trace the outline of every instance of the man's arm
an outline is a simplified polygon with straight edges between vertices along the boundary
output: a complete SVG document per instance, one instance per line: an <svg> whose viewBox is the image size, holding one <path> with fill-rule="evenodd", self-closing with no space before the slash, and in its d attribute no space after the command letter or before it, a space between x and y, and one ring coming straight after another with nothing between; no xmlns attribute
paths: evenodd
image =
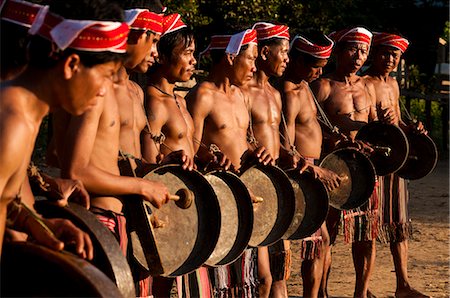
<svg viewBox="0 0 450 298"><path fill-rule="evenodd" d="M287 148L291 148L295 143L295 127L297 115L299 114L301 105L300 102L299 93L294 91L290 91L285 94L285 104L283 108L286 124L285 126L282 120L282 122L280 130L284 137L284 146Z"/></svg>
<svg viewBox="0 0 450 298"><path fill-rule="evenodd" d="M200 146L202 141L204 128L204 124L209 114L212 110L213 102L212 94L199 86L191 92L187 94L186 99L188 111L189 111L192 117L194 125L194 132L193 136L194 140L194 151L200 156L208 150L202 146ZM211 155L207 152L209 157Z"/></svg>
<svg viewBox="0 0 450 298"><path fill-rule="evenodd" d="M90 159L95 141L97 131L101 114L103 110L104 99L102 97L94 108L77 117L72 117L65 138L65 144L63 152L59 152L61 167L61 177L68 178L82 181L88 191L98 195L122 195L133 194L142 196L145 199L159 206L165 201L165 193L168 191L158 183L144 179L115 175L100 169L90 163Z"/></svg>
<svg viewBox="0 0 450 298"><path fill-rule="evenodd" d="M161 144L152 138L156 137L161 136L163 127L166 123L169 117L167 109L164 104L163 100L150 94L146 100L146 115L148 123L148 127L143 131L142 138L142 152L143 158L147 161L151 163L156 163L158 162L157 158L160 152Z"/></svg>

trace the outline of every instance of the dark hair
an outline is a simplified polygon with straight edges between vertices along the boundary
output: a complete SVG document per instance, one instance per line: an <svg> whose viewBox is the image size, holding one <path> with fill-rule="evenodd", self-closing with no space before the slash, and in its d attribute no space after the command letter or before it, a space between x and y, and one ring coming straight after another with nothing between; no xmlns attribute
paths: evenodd
<svg viewBox="0 0 450 298"><path fill-rule="evenodd" d="M164 6L162 5L160 0L118 0L117 2L124 10L137 8L146 9L150 10L150 11L158 13L162 13Z"/></svg>
<svg viewBox="0 0 450 298"><path fill-rule="evenodd" d="M28 41L28 28L5 20L0 20L0 76L2 78L8 74L8 72L26 65L27 61L26 49L26 45Z"/></svg>
<svg viewBox="0 0 450 298"><path fill-rule="evenodd" d="M158 52L160 56L163 56L168 58L172 58L174 49L179 45L183 44L186 49L194 40L194 36L193 31L188 28L189 27L185 27L173 32L169 33L162 36L159 41L158 46Z"/></svg>
<svg viewBox="0 0 450 298"><path fill-rule="evenodd" d="M59 60L73 53L79 54L82 65L90 67L112 61L119 61L124 58L125 54L113 53L108 51L102 52L94 52L80 51L69 48L63 51L55 51L55 45L43 37L37 35L32 37L29 46L29 65L38 68L50 68L55 66ZM49 11L57 14L67 19L86 20L117 21L123 21L123 12L117 4L111 3L106 0L51 0L49 3Z"/></svg>

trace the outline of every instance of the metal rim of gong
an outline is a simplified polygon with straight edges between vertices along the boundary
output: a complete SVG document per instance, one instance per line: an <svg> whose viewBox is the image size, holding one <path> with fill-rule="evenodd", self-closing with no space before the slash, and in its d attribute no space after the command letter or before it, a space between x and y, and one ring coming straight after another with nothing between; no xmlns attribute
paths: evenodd
<svg viewBox="0 0 450 298"><path fill-rule="evenodd" d="M284 236L290 240L296 240L308 237L310 236L319 229L325 220L328 214L329 204L329 195L327 190L323 183L318 179L314 178L313 174L306 172L300 174L298 169L291 169L286 171L287 175L297 183L303 194L305 202L305 212L301 221L298 225L294 232Z"/></svg>
<svg viewBox="0 0 450 298"><path fill-rule="evenodd" d="M410 132L406 134L408 139L410 151L406 162L403 166L397 173L397 175L405 179L414 180L420 179L426 176L432 172L436 166L438 161L438 150L436 145L434 141L427 135L414 132Z"/></svg>
<svg viewBox="0 0 450 298"><path fill-rule="evenodd" d="M45 217L50 218L65 218L70 220L78 227L88 233L92 241L94 248L94 258L91 262L108 276L115 284L124 297L131 297L135 295L135 289L132 274L126 258L121 250L117 240L109 230L97 219L95 215L82 206L75 203L71 203L65 207L59 207L52 204L45 200L37 200L35 204L35 209Z"/></svg>
<svg viewBox="0 0 450 298"><path fill-rule="evenodd" d="M149 222L146 227L139 226L135 224L134 228L141 241L142 246L146 245L147 251L144 256L148 265L152 275L158 275L166 277L174 277L190 273L205 263L213 251L218 240L220 228L220 209L217 197L212 187L204 177L196 170L189 171L185 170L179 165L168 164L163 165L151 170L148 174L144 175L144 179L146 179L158 181L157 175L163 175L169 173L175 176L185 184L187 188L194 192L194 204L197 209L198 223L198 229L195 242L191 251L186 259L176 269L171 272L165 272L158 251L156 242ZM146 217L146 211L143 209L149 207L149 212L153 213L153 206L145 205L142 201L134 200L129 200L127 206L133 208L134 217Z"/></svg>
<svg viewBox="0 0 450 298"><path fill-rule="evenodd" d="M281 239L288 229L294 216L295 209L291 207L295 206L295 195L289 178L283 170L276 166L270 165L264 165L258 164L250 167L241 172L240 175L241 180L246 171L252 168L257 169L270 178L275 188L278 200L278 207L276 220L271 230L265 239L254 246L267 246L272 244Z"/></svg>
<svg viewBox="0 0 450 298"><path fill-rule="evenodd" d="M112 280L96 267L87 261L80 258L69 253L61 252L57 252L42 246L28 242L5 242L3 247L1 263L1 296L44 297L64 297L68 296L91 297L134 297L135 293L131 296L123 296ZM25 276L26 282L23 281Z"/></svg>
<svg viewBox="0 0 450 298"><path fill-rule="evenodd" d="M251 198L247 188L237 175L227 171L216 170L206 173L206 175L213 175L223 180L229 187L233 194L236 201L239 222L238 227L238 234L236 235L236 239L230 251L218 262L214 265L220 266L230 264L240 257L247 247L251 237L253 222L253 207Z"/></svg>
<svg viewBox="0 0 450 298"><path fill-rule="evenodd" d="M343 161L348 170L350 175L349 180L352 184L351 190L345 202L341 203L337 202L335 192L341 191L342 181L341 186L329 192L329 205L340 210L347 210L357 208L361 206L369 200L374 190L376 178L376 174L374 166L369 158L364 154L354 148L342 148L334 151L324 157L319 166L333 171L339 175L339 170L333 168L333 159L336 158Z"/></svg>
<svg viewBox="0 0 450 298"><path fill-rule="evenodd" d="M374 150L369 156L376 170L377 175L382 176L396 172L403 167L407 160L409 151L409 143L406 134L398 126L377 121L373 121L360 128L355 138L362 141L369 143Z"/></svg>

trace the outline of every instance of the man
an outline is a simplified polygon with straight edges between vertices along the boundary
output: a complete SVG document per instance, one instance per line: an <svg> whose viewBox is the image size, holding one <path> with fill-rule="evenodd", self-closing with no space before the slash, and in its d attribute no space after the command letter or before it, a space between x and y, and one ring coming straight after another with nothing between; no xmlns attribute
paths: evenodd
<svg viewBox="0 0 450 298"><path fill-rule="evenodd" d="M280 140L279 127L281 120L281 98L280 94L269 82L269 78L274 77L280 77L286 68L288 63L289 37L288 27L283 25L277 25L261 22L256 24L252 27L257 31L258 49L258 57L256 61L256 71L252 80L246 85L245 89L249 99L249 103L251 114L251 138L254 142L255 148L259 145L265 147L274 159L278 159L280 148ZM259 291L260 297L269 297L270 292L275 297L287 297L287 291L286 280L289 274L289 265L290 255L289 242L281 240L272 246L258 247L258 263Z"/></svg>
<svg viewBox="0 0 450 298"><path fill-rule="evenodd" d="M159 57L157 64L149 79L149 86L147 90L146 109L149 126L146 130L150 130L143 135L143 146L144 158L150 162L156 163L160 154L167 155L174 151L183 150L189 160L189 170L193 168L194 151L193 138L194 129L192 119L187 109L185 99L174 93L175 83L189 81L195 69L196 61L194 57L195 46L193 34L182 21L179 14L172 14L164 17L163 24L163 35L158 46Z"/></svg>
<svg viewBox="0 0 450 298"><path fill-rule="evenodd" d="M285 112L286 126L282 126L285 136L285 146L289 148L293 145L297 152L305 158L317 178L324 182L328 189L333 189L339 185L340 179L336 174L313 165L321 158L322 136L322 131L317 118L317 104L308 85L322 74L322 68L326 65L331 54L334 42L318 31L305 36L297 35L291 43L290 56L291 61L286 72L282 86L283 92L283 107ZM302 248L301 255L303 259L301 268L303 283L303 297L318 297L323 272L324 260L324 249L329 243L329 237L325 221L319 230L306 239L302 239Z"/></svg>
<svg viewBox="0 0 450 298"><path fill-rule="evenodd" d="M409 194L407 188L407 181L393 173L380 178L379 183L382 191L380 195L381 202L380 207L380 213L382 228L378 238L385 243L390 243L390 248L393 259L396 274L397 284L395 295L397 297L429 297L420 293L411 287L409 283L407 266L408 252L408 240L411 234L411 226L408 211ZM390 73L396 69L402 56L409 44L408 40L398 35L387 33L374 33L371 56L372 62L366 73L365 77L368 81L372 82L375 88L377 110L379 119L393 125L397 125L405 130L417 129L419 133L426 133L421 123L416 126L409 126L402 121L399 103L400 92L398 83L396 79L390 76Z"/></svg>
<svg viewBox="0 0 450 298"><path fill-rule="evenodd" d="M249 117L248 102L240 88L251 80L256 69L255 62L258 53L257 49L256 30L246 30L232 36L228 35L217 35L212 37L208 50L211 56L213 65L210 73L207 79L195 87L187 96L188 109L192 116L194 124L194 138L200 142L193 143L199 159L205 163L209 160L210 152L218 149L229 158L234 168L239 169L247 158L254 158L263 164L271 163L273 159L265 148L250 149L247 139L247 130L249 126ZM214 269L213 283L215 294L220 295L230 295L234 293L241 297L254 297L257 293L255 249L248 249L236 262L228 266L224 266Z"/></svg>
<svg viewBox="0 0 450 298"><path fill-rule="evenodd" d="M28 31L31 27L36 17L44 7L40 5L19 0L8 0L3 5L0 12L1 20L0 33L1 41L0 59L1 72L0 81L5 81L13 79L17 76L26 68L27 60L26 46L29 39ZM88 208L89 206L89 196L81 182L68 179L55 178L40 172L36 166L30 165L27 170L32 189L34 194L44 196L61 206L65 206L69 200L76 201ZM29 202L25 201L29 198L25 197L21 200L31 208L34 203L34 198Z"/></svg>
<svg viewBox="0 0 450 298"><path fill-rule="evenodd" d="M317 99L321 104L332 124L338 127L349 139L353 140L358 130L368 122L377 119L373 86L363 78L357 75L358 70L363 66L368 56L372 33L364 28L356 27L329 34L336 44L335 53L337 65L335 71L326 76L315 81L312 86ZM354 297L367 297L372 295L368 290L368 286L375 259L375 240L377 235L378 215L378 201L375 191L369 202L356 210L343 211L345 234L345 239L352 244L352 252L356 274ZM330 233L331 243L334 243L337 224L340 217L338 210L331 208L326 222ZM326 275L322 286L322 290L326 296L326 282L331 262L331 246L326 251L324 274ZM337 141L332 138L332 142Z"/></svg>
<svg viewBox="0 0 450 298"><path fill-rule="evenodd" d="M115 73L120 65L125 50L124 43L129 30L127 25L121 22L121 12L115 5L106 6L104 2L100 1L67 1L63 4L57 1L50 4L49 13L41 15L40 23L35 25L31 30L33 34L38 34L30 42L30 58L28 67L13 80L2 83L0 91L1 98L0 111L1 143L5 145L0 155L2 166L0 177L0 241L3 241L7 205L16 199L8 218L14 228L28 232L34 237L54 249L62 250L65 244L52 236L56 236L68 242L76 240L76 253L85 257L92 258L92 245L87 235L76 228L68 221L59 219L51 220L42 220L25 206L20 205L22 190L27 191L26 172L39 128L43 118L51 108L61 107L74 115L80 115L95 104L96 98L103 96L107 87L111 84L110 79ZM84 41L88 34L99 38L88 42ZM100 37L114 40L108 45L99 39ZM49 234L41 222L48 226L56 235ZM96 6L104 6L103 11L95 10ZM47 30L42 30L42 24L47 24ZM79 30L70 30L77 26ZM84 87L80 93L80 85ZM75 18L70 21L65 18Z"/></svg>
<svg viewBox="0 0 450 298"><path fill-rule="evenodd" d="M169 195L167 188L161 183L140 178L120 176L117 160L119 150L120 116L116 94L117 86L109 88L106 93L89 112L79 117L73 117L67 120L66 116L60 113L55 115L55 132L58 154L63 176L81 180L91 194L91 211L95 213L98 219L102 222L115 234L125 255L129 248L126 230L126 219L123 213L124 200L136 198L122 197L126 195L133 195L148 201L158 208L168 201ZM146 7L144 2L137 8L130 8L125 11L126 21L131 29L130 34L126 42L127 50L127 58L124 63L125 69L132 69L142 61L149 52L158 35L162 30L162 16L140 7ZM145 297L151 295L151 279L146 272L139 271L132 260L129 260L136 283L136 296Z"/></svg>

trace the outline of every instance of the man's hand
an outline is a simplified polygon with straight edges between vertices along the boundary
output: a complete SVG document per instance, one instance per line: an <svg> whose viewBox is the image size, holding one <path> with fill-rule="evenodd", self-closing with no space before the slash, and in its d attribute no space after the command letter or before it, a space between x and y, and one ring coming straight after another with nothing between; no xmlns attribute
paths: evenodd
<svg viewBox="0 0 450 298"><path fill-rule="evenodd" d="M422 122L417 120L408 125L407 129L411 132L417 133L419 134L423 134L427 135L428 133L428 132L425 128Z"/></svg>
<svg viewBox="0 0 450 298"><path fill-rule="evenodd" d="M53 232L53 235L46 230L43 226L30 216L30 219L27 221L28 233L35 241L51 249L58 251L65 249L72 252L85 259L92 260L93 258L93 246L89 235L78 228L69 220L56 218L54 219L42 219L43 223Z"/></svg>
<svg viewBox="0 0 450 298"><path fill-rule="evenodd" d="M344 178L342 178L332 171L318 166L313 165L309 165L308 168L313 174L315 178L316 179L318 179L325 185L326 189L330 191L338 187Z"/></svg>
<svg viewBox="0 0 450 298"><path fill-rule="evenodd" d="M205 168L210 169L218 168L226 170L235 170L232 166L231 160L229 160L227 156L220 151L210 151L209 154L209 160L207 163L208 166Z"/></svg>
<svg viewBox="0 0 450 298"><path fill-rule="evenodd" d="M153 181L145 179L141 179L140 187L141 187L139 194L143 199L151 203L155 207L159 209L162 205L167 203L169 201L170 195L168 190L166 186L162 183L157 181Z"/></svg>
<svg viewBox="0 0 450 298"><path fill-rule="evenodd" d="M180 164L184 170L192 171L192 170L196 168L194 162L193 158L189 157L185 152L184 150L176 150L178 151L173 151L168 154L162 158L160 156L161 160L160 164Z"/></svg>
<svg viewBox="0 0 450 298"><path fill-rule="evenodd" d="M275 160L274 159L269 152L265 147L261 146L262 147L259 147L251 153L251 156L255 158L257 162L262 164L265 165L271 164L273 165L275 164Z"/></svg>
<svg viewBox="0 0 450 298"><path fill-rule="evenodd" d="M399 120L396 112L393 107L386 107L388 108L380 109L382 108L377 109L378 118L381 122L393 125L397 125Z"/></svg>
<svg viewBox="0 0 450 298"><path fill-rule="evenodd" d="M63 207L67 205L69 201L77 203L89 209L90 205L90 200L89 195L83 185L81 181L77 180L66 179L58 178L53 178L46 175L45 180L49 185L49 191L47 194L48 200L55 202L56 205Z"/></svg>

